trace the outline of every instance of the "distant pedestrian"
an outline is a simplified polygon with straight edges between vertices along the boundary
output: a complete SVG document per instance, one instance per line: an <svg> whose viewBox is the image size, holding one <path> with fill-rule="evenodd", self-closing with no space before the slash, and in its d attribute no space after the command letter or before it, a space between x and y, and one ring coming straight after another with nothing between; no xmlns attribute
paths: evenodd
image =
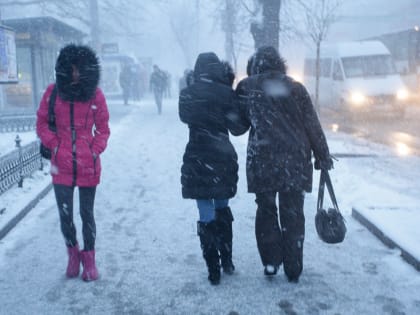
<svg viewBox="0 0 420 315"><path fill-rule="evenodd" d="M60 218L61 230L67 247L68 259L66 274L70 278L79 276L81 261L83 268L82 279L86 281L95 280L99 277L95 261L95 249L96 229L94 215L94 203L96 188L100 181L101 167L100 154L105 150L110 133L108 124L109 115L105 98L101 90L98 86L100 69L98 59L94 52L87 46L68 45L61 49L55 66L56 82L48 86L41 100L37 115L36 131L43 144L52 151L51 164L51 175ZM84 249L79 252L79 244L76 237L76 230L73 218L73 198L75 186L79 188L80 213L82 221L82 226ZM49 100L56 92L54 109L56 132L49 130Z"/></svg>
<svg viewBox="0 0 420 315"><path fill-rule="evenodd" d="M141 64L137 64L132 66L132 70L133 78L131 86L132 87L132 91L133 99L137 101L140 101L144 94L145 90L145 84L144 79L145 75L144 72L145 72L144 68Z"/></svg>
<svg viewBox="0 0 420 315"><path fill-rule="evenodd" d="M125 63L121 70L119 77L119 81L122 91L124 103L124 105L128 105L128 101L130 96L133 95L132 90L134 76L131 69L130 65L126 64Z"/></svg>
<svg viewBox="0 0 420 315"><path fill-rule="evenodd" d="M250 60L248 66L249 77L241 81L236 89L240 100L240 114L244 128L242 132L249 130L247 161L247 173L248 191L256 194L257 209L255 223L255 230L258 249L264 268L265 275L270 276L277 274L279 266L283 263L284 271L289 281L297 283L303 267L303 245L305 233L305 219L303 209L305 192L311 192L313 168L311 160L311 152L315 157L315 169L331 169L333 165L326 139L311 100L304 86L286 75L286 65L274 47L261 47ZM276 197L278 196L278 211L276 205ZM278 212L280 216L280 226Z"/></svg>
<svg viewBox="0 0 420 315"><path fill-rule="evenodd" d="M232 225L233 217L229 204L229 199L235 196L237 188L238 173L237 155L234 148L229 139L229 131L236 133L235 126L229 114L231 110L235 96L232 86L234 78L232 68L221 62L215 53L203 53L198 56L194 70L194 82L181 90L179 100L179 114L181 121L187 124L189 128L189 140L184 153L181 174L182 194L184 198L195 199L199 213L199 219L197 229L200 240L203 256L206 262L209 274L208 278L211 284L218 284L220 280L220 262L225 274L232 274L235 268L232 261Z"/></svg>
<svg viewBox="0 0 420 315"><path fill-rule="evenodd" d="M163 93L165 92L166 88L166 81L167 79L165 73L156 65L153 66L153 71L150 78L150 88L154 95L155 100L157 107L159 116L162 112L162 105Z"/></svg>

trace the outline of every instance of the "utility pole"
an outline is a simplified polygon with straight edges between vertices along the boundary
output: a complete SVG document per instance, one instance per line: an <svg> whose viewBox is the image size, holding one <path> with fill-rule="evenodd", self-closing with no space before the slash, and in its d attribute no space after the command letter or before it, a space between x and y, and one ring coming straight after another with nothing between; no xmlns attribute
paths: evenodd
<svg viewBox="0 0 420 315"><path fill-rule="evenodd" d="M89 0L90 13L91 27L91 45L94 50L98 53L100 53L101 45L100 36L99 19L98 0Z"/></svg>

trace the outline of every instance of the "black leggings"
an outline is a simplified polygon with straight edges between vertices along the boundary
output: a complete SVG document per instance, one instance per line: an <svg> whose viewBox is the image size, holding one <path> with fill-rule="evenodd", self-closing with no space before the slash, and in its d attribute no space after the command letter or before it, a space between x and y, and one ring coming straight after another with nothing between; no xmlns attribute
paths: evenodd
<svg viewBox="0 0 420 315"><path fill-rule="evenodd" d="M69 186L54 184L54 190L60 217L61 230L67 246L72 247L77 244L76 229L73 220L73 204L74 186ZM96 234L96 227L94 217L94 202L96 190L96 186L92 187L79 187L79 192L80 214L82 221L82 231L84 243L84 250L89 251L94 249Z"/></svg>

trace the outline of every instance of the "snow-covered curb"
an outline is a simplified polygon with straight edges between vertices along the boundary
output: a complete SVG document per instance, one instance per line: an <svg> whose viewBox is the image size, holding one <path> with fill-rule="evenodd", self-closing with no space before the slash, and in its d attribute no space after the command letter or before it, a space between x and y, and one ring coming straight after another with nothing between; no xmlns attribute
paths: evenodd
<svg viewBox="0 0 420 315"><path fill-rule="evenodd" d="M412 265L420 272L420 251L418 245L418 241L420 238L420 230L418 229L419 215L418 209L408 208L380 208L370 207L368 208L352 208L352 216L358 221L366 227L385 244L392 248L397 248L401 250L401 255L406 261Z"/></svg>

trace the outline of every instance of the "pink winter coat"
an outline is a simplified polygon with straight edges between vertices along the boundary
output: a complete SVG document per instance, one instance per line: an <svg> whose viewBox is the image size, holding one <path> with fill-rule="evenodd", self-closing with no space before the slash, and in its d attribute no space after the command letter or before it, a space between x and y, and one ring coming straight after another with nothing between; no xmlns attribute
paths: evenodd
<svg viewBox="0 0 420 315"><path fill-rule="evenodd" d="M71 112L71 103L60 98L59 93L57 93L54 111L55 111L57 132L55 133L49 130L48 125L48 109L49 99L55 84L49 85L42 98L37 114L36 131L43 144L52 151L51 164L51 173L54 184L60 184L69 186L90 187L98 185L100 181L101 168L100 155L105 149L110 135L110 130L108 125L109 115L105 98L100 88L96 88L95 95L88 101L84 102L74 101L73 115L75 140L72 139Z"/></svg>

